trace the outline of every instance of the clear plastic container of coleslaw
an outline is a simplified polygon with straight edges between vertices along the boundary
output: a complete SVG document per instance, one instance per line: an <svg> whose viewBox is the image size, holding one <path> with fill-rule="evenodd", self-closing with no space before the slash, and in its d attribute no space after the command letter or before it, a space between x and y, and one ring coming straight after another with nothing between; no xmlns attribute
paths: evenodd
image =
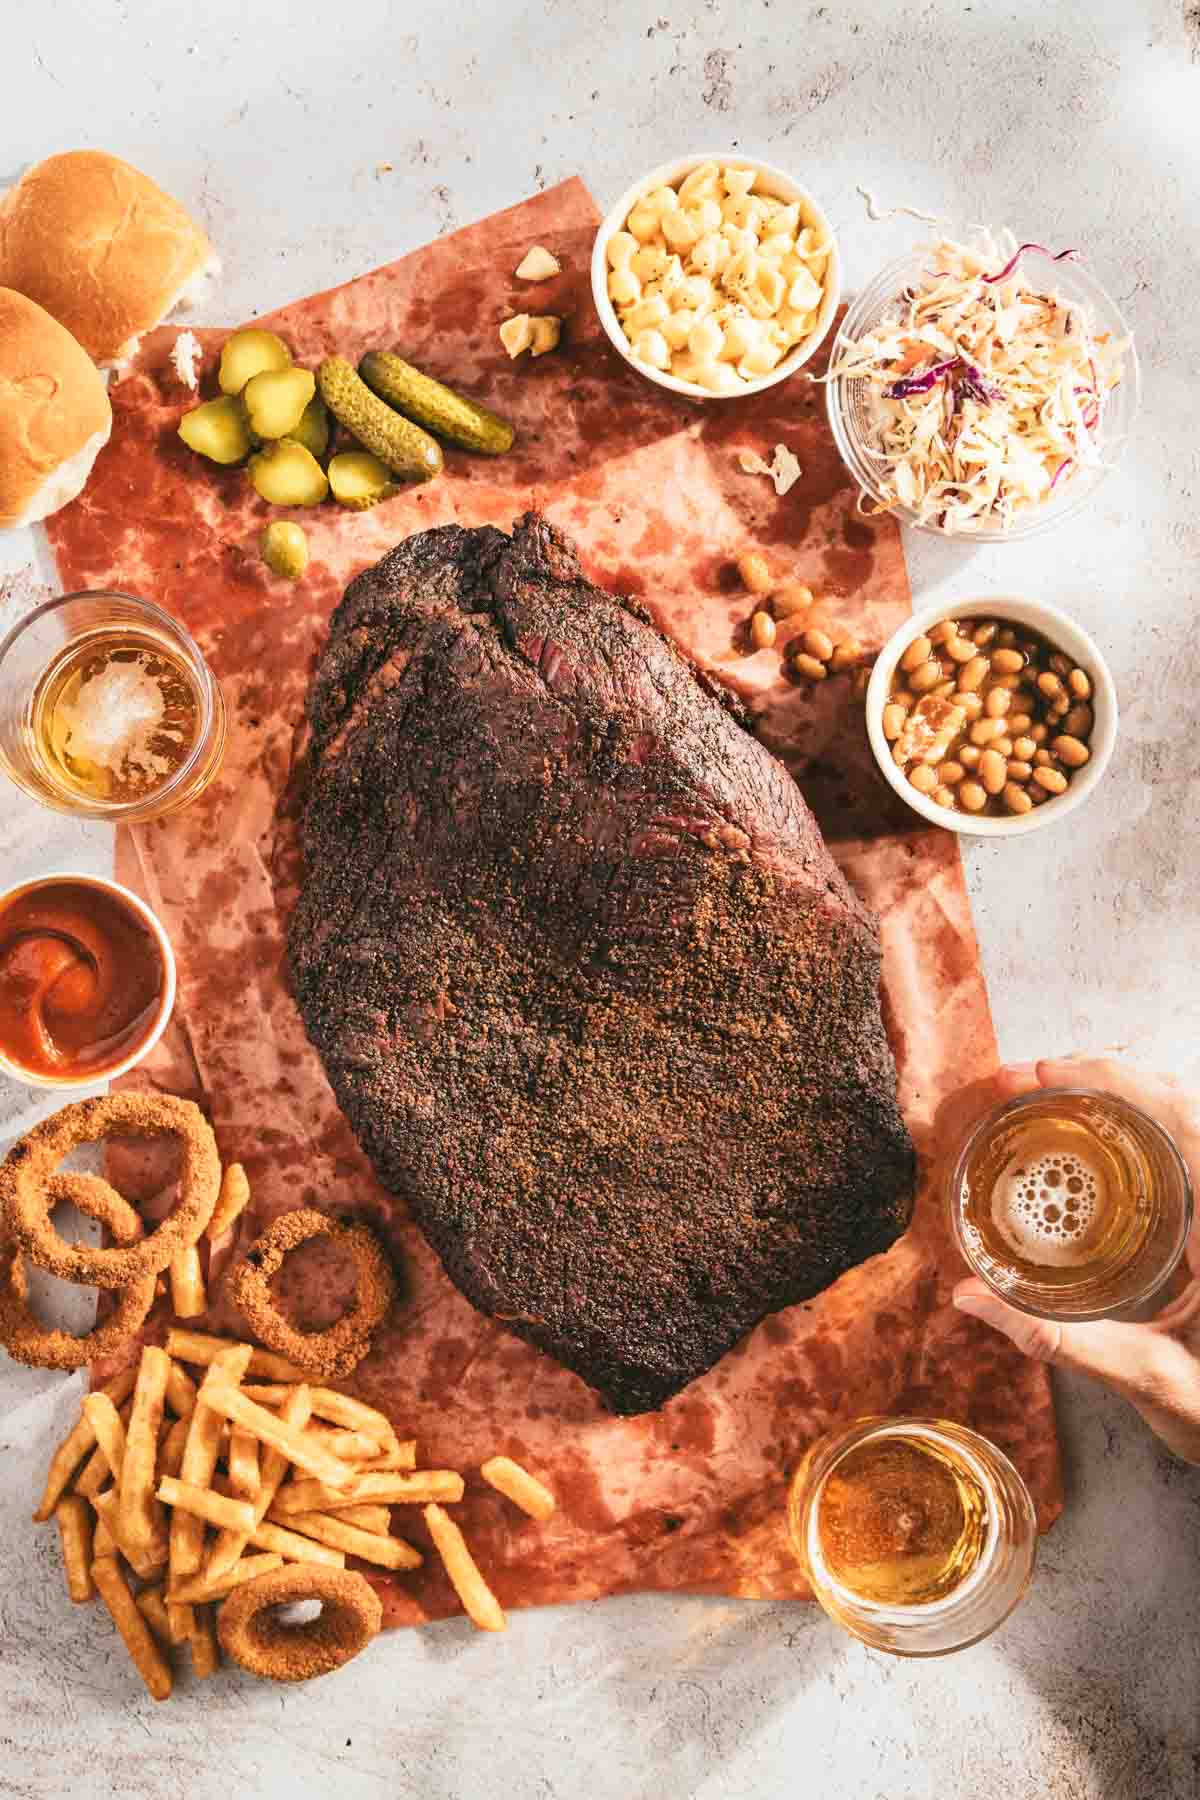
<svg viewBox="0 0 1200 1800"><path fill-rule="evenodd" d="M1083 453L1070 456L1052 375L1046 376L1045 341L1030 331L1031 357L1043 376L1032 403L1019 414L1002 396L1015 382L1004 373L994 380L979 359L959 355L938 328L934 245L926 244L888 266L850 305L830 350L826 385L828 417L842 458L861 490L863 511L885 510L912 527L975 542L1011 542L1048 529L1080 510L1118 460L1131 432L1139 401L1141 376L1130 331L1115 303L1081 260L1057 260L1028 249L1015 268L1017 279L974 290L1011 296L1028 291L1054 298L1046 313L1051 332L1081 333L1102 344L1108 361L1099 374L1099 404L1095 405L1072 377L1059 388L1078 394L1075 433ZM969 476L960 486L935 488L932 478L948 474L942 431L950 441L964 429L974 429L984 448L971 463L961 460L971 452L959 444L952 473ZM1027 470L1031 480L1014 501L983 505L980 493L1013 494L1013 488L995 476L995 465ZM914 347L899 326L911 313L913 295L934 314L932 327ZM1019 329L997 357L997 367L1016 368L1018 388L1023 341ZM1007 448L987 472L988 430L1001 440L1010 417L1015 423ZM963 287L947 283L953 306L945 316L961 322ZM910 384L917 390L903 406L892 399L893 389ZM1056 425L1048 435L1037 423L1043 407ZM993 269L1000 270L1012 247L1000 246ZM864 356L863 343L882 346L878 357ZM924 448L930 431L936 433L931 451ZM938 469L927 462L933 454L942 458Z"/></svg>

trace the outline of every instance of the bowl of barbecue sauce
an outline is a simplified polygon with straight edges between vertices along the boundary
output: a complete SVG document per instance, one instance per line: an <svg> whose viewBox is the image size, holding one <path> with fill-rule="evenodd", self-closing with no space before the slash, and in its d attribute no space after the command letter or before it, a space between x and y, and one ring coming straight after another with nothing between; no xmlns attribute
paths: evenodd
<svg viewBox="0 0 1200 1800"><path fill-rule="evenodd" d="M174 1007L176 984L175 960L165 930L148 906L129 890L105 878L58 872L13 886L0 894L0 1071L29 1086L60 1089L83 1088L114 1078L139 1062L159 1040Z"/></svg>

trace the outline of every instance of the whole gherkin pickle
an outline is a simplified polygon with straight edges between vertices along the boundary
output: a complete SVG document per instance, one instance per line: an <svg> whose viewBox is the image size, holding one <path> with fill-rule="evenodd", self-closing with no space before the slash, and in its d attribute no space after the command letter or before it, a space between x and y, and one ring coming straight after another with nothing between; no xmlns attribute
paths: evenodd
<svg viewBox="0 0 1200 1800"><path fill-rule="evenodd" d="M298 579L305 571L308 561L308 546L306 534L300 525L286 521L273 521L265 527L260 540L262 558L275 574L290 580Z"/></svg>
<svg viewBox="0 0 1200 1800"><path fill-rule="evenodd" d="M347 360L336 356L325 359L318 372L318 389L328 408L353 436L399 476L426 482L440 473L443 466L442 451L434 438L409 420L401 417L367 387Z"/></svg>
<svg viewBox="0 0 1200 1800"><path fill-rule="evenodd" d="M507 453L514 440L514 429L508 422L421 371L394 353L377 351L365 354L359 362L359 373L370 388L387 403L431 431L464 448L491 455Z"/></svg>

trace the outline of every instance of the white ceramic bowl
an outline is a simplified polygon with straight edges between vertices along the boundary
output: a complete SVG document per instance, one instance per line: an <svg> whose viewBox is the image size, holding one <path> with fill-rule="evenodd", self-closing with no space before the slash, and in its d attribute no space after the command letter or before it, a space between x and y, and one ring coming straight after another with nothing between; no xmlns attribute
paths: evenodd
<svg viewBox="0 0 1200 1800"><path fill-rule="evenodd" d="M639 374L672 392L704 400L736 400L761 392L786 379L810 359L828 333L840 300L841 280L837 242L827 216L813 195L780 169L750 157L719 151L681 157L660 166L634 183L615 204L601 224L594 245L591 269L593 297L602 324L617 353ZM607 242L624 224L636 202L656 187L678 185L695 167L713 161L722 167L755 170L759 191L789 204L798 200L812 223L821 230L830 248L815 329L768 374L742 383L736 392L721 395L636 360L608 294Z"/></svg>
<svg viewBox="0 0 1200 1800"><path fill-rule="evenodd" d="M1085 802L1097 788L1111 759L1118 729L1118 705L1114 680L1097 646L1084 630L1057 608L1011 596L994 595L929 607L916 614L886 642L875 664L866 694L866 723L872 750L885 779L910 808L932 823L952 831L984 837L1015 837L1059 823ZM912 641L946 618L963 619L990 617L1035 629L1088 673L1093 683L1092 705L1095 717L1088 764L1072 775L1067 790L1026 814L1007 817L974 815L940 806L914 788L894 761L883 731L882 714L899 660Z"/></svg>
<svg viewBox="0 0 1200 1800"><path fill-rule="evenodd" d="M160 1004L150 1033L132 1055L101 1072L70 1077L54 1077L29 1070L0 1051L0 1072L29 1087L69 1091L91 1089L114 1079L140 1063L160 1040L174 1007L177 981L175 957L168 937L159 919L141 898L112 879L72 870L56 870L14 883L0 893L0 908L20 893L50 883L76 883L98 888L120 899L143 921L154 937L163 963L164 977Z"/></svg>

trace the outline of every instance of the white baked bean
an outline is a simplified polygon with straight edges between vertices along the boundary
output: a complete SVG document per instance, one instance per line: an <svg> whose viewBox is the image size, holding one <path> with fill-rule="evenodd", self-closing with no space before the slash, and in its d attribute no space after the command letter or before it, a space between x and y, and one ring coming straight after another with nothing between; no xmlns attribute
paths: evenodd
<svg viewBox="0 0 1200 1800"><path fill-rule="evenodd" d="M1026 762L1031 759L1037 748L1036 742L1030 736L1022 735L1013 740L1013 754L1019 759Z"/></svg>
<svg viewBox="0 0 1200 1800"><path fill-rule="evenodd" d="M980 760L979 769L980 780L989 794L996 795L1000 793L1005 785L1007 777L1007 763L1005 758L994 749L990 748L984 750Z"/></svg>
<svg viewBox="0 0 1200 1800"><path fill-rule="evenodd" d="M1067 679L1070 690L1073 695L1080 699L1086 700L1090 698L1092 691L1092 685L1090 679L1082 669L1074 668Z"/></svg>
<svg viewBox="0 0 1200 1800"><path fill-rule="evenodd" d="M737 564L738 572L746 588L755 593L768 594L772 585L769 567L764 556L760 552L748 551L743 553L738 557Z"/></svg>
<svg viewBox="0 0 1200 1800"><path fill-rule="evenodd" d="M986 790L976 782L966 781L958 790L958 798L965 810L974 813L982 811L986 805L988 797Z"/></svg>
<svg viewBox="0 0 1200 1800"><path fill-rule="evenodd" d="M944 647L945 651L956 663L967 664L974 660L978 654L977 648L973 642L960 636L952 636L945 641Z"/></svg>
<svg viewBox="0 0 1200 1800"><path fill-rule="evenodd" d="M974 745L982 747L991 743L993 739L1002 734L1002 725L1000 721L985 718L977 720L970 728L970 739Z"/></svg>
<svg viewBox="0 0 1200 1800"><path fill-rule="evenodd" d="M1039 767L1034 769L1033 780L1049 793L1054 794L1060 794L1065 791L1068 785L1067 777L1060 770L1048 767Z"/></svg>
<svg viewBox="0 0 1200 1800"><path fill-rule="evenodd" d="M1032 810L1034 803L1029 794L1021 787L1010 782L1003 790L1004 802L1011 813L1018 815L1027 813Z"/></svg>
<svg viewBox="0 0 1200 1800"><path fill-rule="evenodd" d="M1051 748L1054 754L1061 763L1070 768L1080 768L1090 760L1090 752L1087 746L1071 735L1060 735L1052 741Z"/></svg>
<svg viewBox="0 0 1200 1800"><path fill-rule="evenodd" d="M803 640L804 651L823 662L828 662L832 656L834 647L833 642L823 631L811 629L804 633ZM914 680L912 686L917 692L921 691Z"/></svg>
<svg viewBox="0 0 1200 1800"><path fill-rule="evenodd" d="M938 778L931 766L924 764L920 764L912 770L909 776L910 783L919 793L931 793L938 785Z"/></svg>
<svg viewBox="0 0 1200 1800"><path fill-rule="evenodd" d="M909 645L900 658L899 667L907 673L929 660L932 647L932 640L930 636L919 636Z"/></svg>
<svg viewBox="0 0 1200 1800"><path fill-rule="evenodd" d="M1002 687L994 687L987 693L984 704L984 710L988 717L1000 718L1007 715L1011 707L1012 697L1010 691Z"/></svg>
<svg viewBox="0 0 1200 1800"><path fill-rule="evenodd" d="M1004 646L1005 636L1013 638L1014 634L1000 633L1001 647L992 653L991 664L997 673L1017 673L1025 667L1025 659L1022 653L1010 647Z"/></svg>
<svg viewBox="0 0 1200 1800"><path fill-rule="evenodd" d="M890 741L895 741L903 731L907 716L906 710L901 706L891 702L882 709L882 727L885 737Z"/></svg>
<svg viewBox="0 0 1200 1800"><path fill-rule="evenodd" d="M987 657L975 656L960 669L958 676L958 686L965 691L975 691L981 688L989 672L989 663Z"/></svg>

